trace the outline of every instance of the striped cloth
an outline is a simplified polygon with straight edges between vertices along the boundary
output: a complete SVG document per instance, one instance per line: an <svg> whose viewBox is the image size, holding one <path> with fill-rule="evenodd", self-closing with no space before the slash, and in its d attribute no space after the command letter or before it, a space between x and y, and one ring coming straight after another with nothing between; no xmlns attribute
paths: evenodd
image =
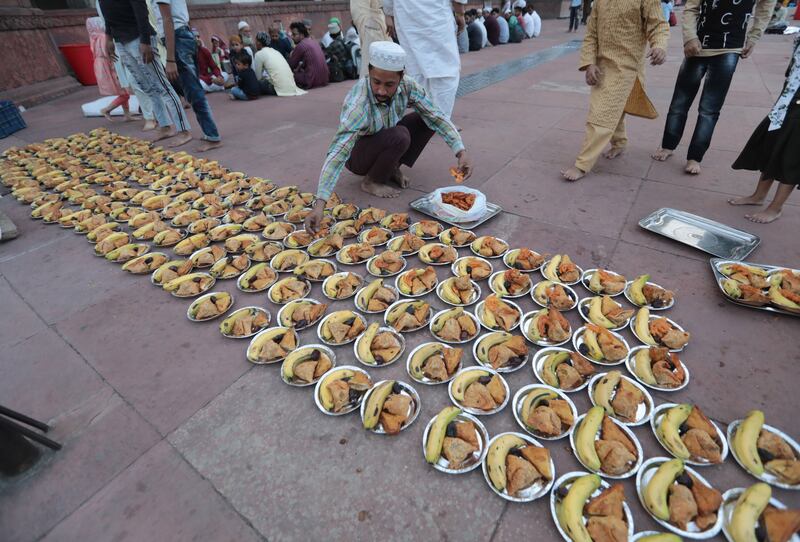
<svg viewBox="0 0 800 542"><path fill-rule="evenodd" d="M455 154L465 148L456 128L452 123L432 102L422 87L410 78L404 76L392 100L387 104L378 103L373 95L367 77L361 78L346 96L341 114L339 127L330 145L320 176L317 197L328 200L356 143L361 137L374 134L383 129L396 126L409 107L420 115L427 126L439 134Z"/></svg>

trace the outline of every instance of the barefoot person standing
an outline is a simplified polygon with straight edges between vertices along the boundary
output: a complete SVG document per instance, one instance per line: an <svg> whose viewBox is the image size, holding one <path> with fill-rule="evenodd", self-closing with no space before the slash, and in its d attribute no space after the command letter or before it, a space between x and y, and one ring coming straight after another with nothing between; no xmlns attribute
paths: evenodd
<svg viewBox="0 0 800 542"><path fill-rule="evenodd" d="M779 185L773 200L763 211L745 215L750 220L757 223L771 223L780 217L784 203L794 189L800 187L800 36L795 40L793 54L782 93L769 114L756 129L738 158L733 165L733 169L760 171L761 176L753 195L729 200L731 205L759 205L763 204L774 181L778 181Z"/></svg>
<svg viewBox="0 0 800 542"><path fill-rule="evenodd" d="M369 52L370 64L368 77L359 79L345 99L338 129L330 146L320 175L316 202L305 223L306 230L314 232L321 221L326 201L330 196L345 165L352 173L365 176L361 184L362 190L377 197L390 198L399 196L399 191L391 185L405 187L409 182L398 168L401 164L412 167L435 132L441 135L458 159L458 169L465 179L471 175L472 165L460 136L454 125L432 101L423 88L412 79L404 75L406 54L401 46L388 40L371 43ZM409 108L414 111L405 114Z"/></svg>
<svg viewBox="0 0 800 542"><path fill-rule="evenodd" d="M580 58L580 70L585 72L586 83L592 87L584 142L581 150L573 166L561 172L562 176L569 181L577 181L586 175L593 167L606 145L611 142L611 147L603 156L612 159L622 154L627 144L624 120L625 112L645 116L643 109L653 109L644 92L645 51L649 42L650 49L647 55L652 65L662 65L666 58L666 48L669 37L669 26L663 18L663 12L659 0L596 0L589 18Z"/></svg>

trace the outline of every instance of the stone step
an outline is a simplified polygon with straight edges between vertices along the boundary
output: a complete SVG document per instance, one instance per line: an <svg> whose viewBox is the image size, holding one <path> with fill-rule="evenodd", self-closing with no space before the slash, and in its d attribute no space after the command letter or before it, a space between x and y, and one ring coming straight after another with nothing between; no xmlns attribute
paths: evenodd
<svg viewBox="0 0 800 542"><path fill-rule="evenodd" d="M16 104L21 105L27 108L44 103L51 100L72 93L84 87L72 76L63 76L16 88L0 93L0 99L5 99L10 100Z"/></svg>

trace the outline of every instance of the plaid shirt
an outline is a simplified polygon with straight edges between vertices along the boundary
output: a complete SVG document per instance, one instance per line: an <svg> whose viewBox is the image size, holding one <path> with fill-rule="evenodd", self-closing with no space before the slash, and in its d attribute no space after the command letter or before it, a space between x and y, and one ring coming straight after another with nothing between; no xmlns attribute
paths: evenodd
<svg viewBox="0 0 800 542"><path fill-rule="evenodd" d="M367 77L362 77L354 86L345 99L338 129L329 148L319 179L317 197L327 200L333 191L343 168L359 138L374 134L383 129L396 126L409 107L420 115L427 126L442 136L449 147L456 154L465 148L457 130L450 120L433 104L423 88L413 80L404 76L394 96L388 104L378 103L374 97Z"/></svg>

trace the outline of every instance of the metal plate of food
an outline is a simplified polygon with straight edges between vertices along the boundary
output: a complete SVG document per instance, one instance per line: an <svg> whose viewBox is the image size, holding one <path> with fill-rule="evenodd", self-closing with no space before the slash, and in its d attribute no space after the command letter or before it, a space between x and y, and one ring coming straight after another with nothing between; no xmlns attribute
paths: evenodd
<svg viewBox="0 0 800 542"><path fill-rule="evenodd" d="M486 300L481 301L475 305L474 313L483 327L490 331L513 331L519 327L523 318L523 312L520 306L513 302L507 299L501 299L500 302L509 306L517 312L516 322L507 330L499 325L491 326L491 322L486 319L485 308Z"/></svg>
<svg viewBox="0 0 800 542"><path fill-rule="evenodd" d="M668 302L664 303L662 299L655 299L652 303L648 303L646 298L637 299L641 290L641 286L648 286L652 288L669 292L668 290L653 282L649 281L649 275L642 275L636 279L627 282L624 291L625 298L634 305L638 307L646 307L650 310L666 310L674 306L675 300L674 295L671 295ZM636 288L636 284L639 289L638 293L633 291Z"/></svg>
<svg viewBox="0 0 800 542"><path fill-rule="evenodd" d="M268 328L271 321L271 316L269 312L261 307L252 306L248 306L236 310L225 318L220 324L219 328L222 335L227 338L238 339L250 338L263 330Z"/></svg>
<svg viewBox="0 0 800 542"><path fill-rule="evenodd" d="M800 270L784 267L763 264L716 258L711 258L710 263L716 279L717 284L723 296L729 301L736 304L775 313L800 317L800 308L796 309L782 307L771 299L769 284L769 279L774 273L778 273L785 269L796 275L800 275ZM736 280L728 277L725 272L727 266L739 265L762 270L768 275L764 278L768 285L763 288L759 288L760 293L764 295L754 302L749 302L736 298L725 289L726 281ZM795 302L790 300L791 304Z"/></svg>
<svg viewBox="0 0 800 542"><path fill-rule="evenodd" d="M311 291L311 283L306 280L301 280L294 277L287 277L276 282L270 287L267 294L270 301L277 304L285 304L291 301L306 297Z"/></svg>
<svg viewBox="0 0 800 542"><path fill-rule="evenodd" d="M625 363L628 370L637 380L641 384L649 388L657 391L668 392L678 391L686 387L690 380L690 374L688 368L682 360L678 359L681 368L675 367L670 360L668 367L673 366L671 371L677 381L673 387L669 387L664 385L659 385L653 372L649 349L652 347L646 346L638 346L631 349ZM677 355L673 353L673 354L677 359ZM671 381L675 379L668 379Z"/></svg>
<svg viewBox="0 0 800 542"><path fill-rule="evenodd" d="M653 339L658 344L654 345L647 341L637 328L636 322L637 318L635 317L631 319L629 325L630 329L636 338L644 345L657 346L667 346L658 340L652 337L652 333L649 332L649 327L652 322L662 319L667 321L673 328L682 333L686 333L684 328L671 319L664 317L650 314L648 318L648 331ZM689 344L688 342L680 348L669 348L669 351L675 353L682 352Z"/></svg>
<svg viewBox="0 0 800 542"><path fill-rule="evenodd" d="M367 371L355 366L344 365L330 370L317 381L314 391L314 401L320 411L327 415L334 416L339 416L348 414L359 409L366 393L374 385ZM344 380L348 385L348 402L337 411L334 411L335 405L333 397L327 385L337 380ZM358 379L352 387L350 383L354 378Z"/></svg>
<svg viewBox="0 0 800 542"><path fill-rule="evenodd" d="M198 296L210 290L214 285L216 281L212 276L206 273L198 272L194 272L173 279L163 284L162 288L176 297L186 298Z"/></svg>
<svg viewBox="0 0 800 542"><path fill-rule="evenodd" d="M594 363L606 366L615 366L624 363L630 351L630 347L624 337L618 333L606 330L619 343L624 350L624 354L617 360L611 359L607 359L603 353L598 340L598 346L596 347L586 339L586 334L589 329L585 326L575 331L572 338L572 342L576 352L578 352ZM602 357L595 355L601 353Z"/></svg>
<svg viewBox="0 0 800 542"><path fill-rule="evenodd" d="M491 290L500 297L505 298L517 298L524 297L532 291L532 282L528 274L523 274L514 270L501 270L493 274L489 279L488 283ZM507 272L515 275L519 280L519 284L509 283Z"/></svg>
<svg viewBox="0 0 800 542"><path fill-rule="evenodd" d="M323 280L322 285L322 292L328 299L335 300L341 300L353 297L360 290L364 283L364 278L360 274L352 272L337 272Z"/></svg>
<svg viewBox="0 0 800 542"><path fill-rule="evenodd" d="M444 230L438 235L438 238L441 243L458 248L466 248L478 237L474 232L454 226L454 227ZM458 238L458 243L454 237L454 236Z"/></svg>
<svg viewBox="0 0 800 542"><path fill-rule="evenodd" d="M555 376L555 371L552 367L552 363L549 368L545 365L552 362L559 364L567 361L572 351L568 349L559 347L547 347L539 350L535 353L532 362L532 368L534 375L542 384L550 386L566 393L571 393L579 391L587 387L590 379L588 376L581 376L579 385L568 389L554 385L559 383L557 377L552 378L545 375L545 370L552 370ZM551 354L560 356L557 360L554 358L550 358Z"/></svg>
<svg viewBox="0 0 800 542"><path fill-rule="evenodd" d="M568 272L561 272L561 265L567 265L562 261L569 256L558 254L543 262L539 270L544 279L563 284L572 286L581 282L581 278L584 272L582 268L570 260L566 263L570 264L570 275L565 274Z"/></svg>
<svg viewBox="0 0 800 542"><path fill-rule="evenodd" d="M222 280L237 278L251 267L251 260L245 255L237 256L226 256L216 261L211 267L208 272L217 279Z"/></svg>
<svg viewBox="0 0 800 542"><path fill-rule="evenodd" d="M391 326L397 329L396 325L393 325L403 312L414 311L414 307L418 304L423 305L427 305L428 309L426 317L423 321L416 325L399 330L402 333L407 333L414 332L427 327L432 318L434 311L433 307L421 300L406 299L402 299L397 301L388 307L385 312L384 321L386 325Z"/></svg>
<svg viewBox="0 0 800 542"><path fill-rule="evenodd" d="M722 497L723 500L721 508L722 526L722 531L728 542L740 542L733 537L730 531L730 526L734 510L739 499L746 490L746 488L731 488L724 493ZM768 502L769 505L779 510L785 510L786 506L776 498L771 496ZM800 542L800 534L794 533L788 540L788 542ZM754 532L761 527L762 522L760 518L755 518L755 525L753 525ZM758 540L756 536L753 537Z"/></svg>
<svg viewBox="0 0 800 542"><path fill-rule="evenodd" d="M284 327L291 327L298 331L302 330L315 325L324 315L327 305L323 304L318 300L311 298L302 298L290 302L283 306L279 311L277 315L277 324ZM303 315L294 313L298 309L307 305L312 306L325 305L313 311L310 319L295 320L295 317L301 318Z"/></svg>
<svg viewBox="0 0 800 542"><path fill-rule="evenodd" d="M296 266L293 273L296 277L314 282L323 282L329 277L337 274L337 266L336 262L328 259L314 259Z"/></svg>
<svg viewBox="0 0 800 542"><path fill-rule="evenodd" d="M474 256L465 256L457 259L451 266L451 272L457 276L470 276L471 279L477 281L489 278L494 272L494 268L491 262L482 257ZM481 271L480 279L473 275L476 271L471 267L476 264L480 265Z"/></svg>
<svg viewBox="0 0 800 542"><path fill-rule="evenodd" d="M439 283L438 276L435 276L436 280L430 287L415 292L413 289L413 281L417 276L421 276L427 269L417 268L413 268L398 275L395 280L395 289L404 296L412 298L417 298L422 297L435 290ZM403 282L408 275L412 280L412 285L407 289L402 286ZM420 283L423 287L425 286L420 279Z"/></svg>
<svg viewBox="0 0 800 542"><path fill-rule="evenodd" d="M399 293L394 286L383 283L382 279L373 279L370 283L365 285L356 292L354 303L357 309L368 314L380 314L387 310L389 306L397 302L400 297ZM373 307L369 308L372 302Z"/></svg>
<svg viewBox="0 0 800 542"><path fill-rule="evenodd" d="M595 470L585 463L581 453L579 453L579 445L577 441L580 439L581 427L588 414L583 414L576 419L575 425L569 436L570 444L573 454L582 466L588 470L602 477L618 480L628 478L634 476L641 466L644 460L642 446L635 434L626 426L614 419L610 418L617 428L622 431L635 448L636 456L634 460L627 470L619 474L611 474L602 470L602 466ZM599 423L593 439L590 444L592 452L597 455L594 444L601 439L602 430Z"/></svg>
<svg viewBox="0 0 800 542"><path fill-rule="evenodd" d="M357 237L358 242L363 243L367 243L375 247L386 245L393 237L393 233L388 228L376 227L366 229L360 232Z"/></svg>
<svg viewBox="0 0 800 542"><path fill-rule="evenodd" d="M419 260L428 265L440 266L451 265L458 257L458 252L456 248L439 242L430 242L420 247L418 254Z"/></svg>
<svg viewBox="0 0 800 542"><path fill-rule="evenodd" d="M416 382L427 385L437 385L446 383L452 380L456 374L460 371L463 365L464 354L462 349L439 342L426 342L419 345L410 352L407 359L406 368L408 374ZM435 356L442 357L443 372L447 377L439 379L427 376L424 371L428 359ZM456 364L448 364L447 358L452 356L456 354L458 360Z"/></svg>
<svg viewBox="0 0 800 542"><path fill-rule="evenodd" d="M290 352L296 349L298 343L298 339L296 331L292 329L283 327L272 327L264 330L253 336L246 351L246 359L252 363L260 365L271 364L282 361Z"/></svg>
<svg viewBox="0 0 800 542"><path fill-rule="evenodd" d="M486 482L494 492L505 500L522 503L536 500L546 495L552 487L555 481L555 466L548 450L546 455L549 462L548 466L530 464L540 475L532 484L513 493L509 493L508 486L506 465L507 457L512 450L529 446L546 449L534 438L525 434L514 432L505 432L497 435L491 439L488 446L489 450L482 463L482 469ZM538 472L540 468L547 471L547 477L542 472ZM530 462L522 456L523 461ZM502 489L497 488L498 484Z"/></svg>
<svg viewBox="0 0 800 542"><path fill-rule="evenodd" d="M572 334L572 330L571 323L565 331L567 336L562 340L553 340L546 336L537 337L533 332L538 332L537 319L540 318L548 317L548 309L540 309L542 310L528 312L522 316L520 328L526 339L535 344L542 347L546 347L559 346L568 343ZM534 326L536 326L535 330L530 329Z"/></svg>
<svg viewBox="0 0 800 542"><path fill-rule="evenodd" d="M243 292L252 293L262 292L275 284L278 279L278 274L272 269L268 267L266 263L261 262L251 266L239 276L236 283L239 290Z"/></svg>
<svg viewBox="0 0 800 542"><path fill-rule="evenodd" d="M334 351L325 345L316 344L302 346L287 355L282 365L281 372L281 380L290 386L303 387L314 385L328 372L336 367L336 356ZM300 368L301 364L310 362L316 363L313 367L309 365Z"/></svg>
<svg viewBox="0 0 800 542"><path fill-rule="evenodd" d="M739 419L730 423L727 428L727 441L732 454L737 463L749 474L761 481L782 489L795 490L800 490L800 483L792 484L786 482L782 480L775 474L765 468L763 474L755 474L746 465L744 460L740 457L734 444L734 437L745 419ZM786 433L777 428L766 424L761 424L761 431L765 431L774 435L781 439L792 451L794 455L794 461L800 461L800 445ZM761 458L760 450L759 449L759 458L764 463L770 463Z"/></svg>
<svg viewBox="0 0 800 542"><path fill-rule="evenodd" d="M540 269L545 260L544 256L535 251L525 248L528 258L523 265L522 260L518 260L523 252L523 248L517 248L507 251L503 257L503 263L510 269L515 269L523 273L531 273ZM530 258L534 259L534 265L530 265Z"/></svg>
<svg viewBox="0 0 800 542"><path fill-rule="evenodd" d="M362 421L362 425L369 431L376 434L389 435L396 434L410 427L417 418L421 409L421 400L416 390L411 385L399 380L383 380L376 383L366 392L360 406L360 413ZM409 401L408 411L406 413L406 418L397 432L393 432L387 431L383 423L379 419L375 427L367 428L369 414L367 409L371 407L377 409L377 404L373 407L372 403L378 400L378 395L382 392L384 387L389 387L390 382L392 383L389 393L407 397ZM376 400L371 400L374 394Z"/></svg>
<svg viewBox="0 0 800 542"><path fill-rule="evenodd" d="M407 259L392 251L385 251L370 258L367 262L366 266L367 272L371 275L379 278L395 276L401 273L407 267ZM394 255L389 257L387 253Z"/></svg>
<svg viewBox="0 0 800 542"><path fill-rule="evenodd" d="M720 448L720 460L716 462L712 462L705 458L699 457L680 457L674 453L672 449L661 436L660 426L665 419L668 410L673 408L683 406L673 403L663 403L655 408L650 419L650 423L651 429L659 443L671 456L683 459L685 463L695 466L709 466L723 463L729 452L729 448L725 433L719 427L715 422L710 421L716 431L716 439L717 443ZM680 428L676 428L676 432L680 433Z"/></svg>
<svg viewBox="0 0 800 542"><path fill-rule="evenodd" d="M477 337L481 329L481 325L477 317L473 314L463 310L463 308L458 307L450 309L445 309L438 312L432 317L429 326L430 331L434 338L440 341L451 344L463 344L472 340ZM475 334L470 334L459 323L460 338L458 339L441 337L440 333L444 331L445 320L455 318L459 318L465 316L470 319L475 330ZM462 311L456 315L456 311Z"/></svg>
<svg viewBox="0 0 800 542"><path fill-rule="evenodd" d="M654 409L654 400L648 391L636 381L617 371L612 371L607 373L599 373L590 380L587 390L592 405L604 407L608 415L624 425L631 426L638 426L648 422ZM632 417L625 417L621 412L617 412L618 408L614 403L616 396L620 391L620 387L625 380L625 386L633 386L641 395L641 400L635 404L635 410L630 413ZM624 406L621 402L618 410L622 411Z"/></svg>
<svg viewBox="0 0 800 542"><path fill-rule="evenodd" d="M754 250L760 242L760 238L756 235L720 223L710 219L672 208L661 208L640 220L638 225L647 230L674 240L717 257L735 260L742 260Z"/></svg>
<svg viewBox="0 0 800 542"><path fill-rule="evenodd" d="M339 346L348 344L355 341L358 337L366 331L367 325L366 319L360 314L354 311L348 310L340 310L326 315L320 322L317 329L317 333L318 337L322 342L331 346ZM341 341L337 340L335 331L330 326L338 324L348 327ZM356 331L354 334L349 331L355 327Z"/></svg>
<svg viewBox="0 0 800 542"><path fill-rule="evenodd" d="M469 280L471 289L464 289L465 295L468 295L467 299L462 298L462 290L457 289L455 281L463 277L450 277L439 283L436 288L436 294L442 301L452 306L459 306L463 307L468 306L476 302L480 299L482 291L480 287L476 282Z"/></svg>
<svg viewBox="0 0 800 542"><path fill-rule="evenodd" d="M474 229L496 216L503 211L502 207L496 204L489 202L486 203L486 211L482 217L474 221L460 222L455 221L439 216L432 205L430 194L421 197L413 201L409 204L413 209L450 225L459 227L463 229Z"/></svg>
<svg viewBox="0 0 800 542"><path fill-rule="evenodd" d="M426 220L413 223L409 226L408 231L414 235L426 240L436 239L445 229L441 223L434 221ZM431 228L436 231L425 231L427 230L431 230Z"/></svg>
<svg viewBox="0 0 800 542"><path fill-rule="evenodd" d="M226 292L209 292L199 297L192 302L187 310L187 318L193 322L202 322L215 319L225 314L233 306L234 300L233 296Z"/></svg>
<svg viewBox="0 0 800 542"><path fill-rule="evenodd" d="M576 407L572 400L561 390L542 384L533 384L522 387L512 398L512 412L517 423L522 429L536 438L544 440L557 440L566 437L570 432L578 416ZM543 425L538 428L529 425L526 421L530 413L539 406L549 406L548 401L561 400L566 404L568 412L556 407L552 409L560 420L559 432L550 431L546 432L542 431Z"/></svg>
<svg viewBox="0 0 800 542"><path fill-rule="evenodd" d="M610 270L593 268L584 271L581 277L581 282L586 289L597 295L609 295L613 297L621 295L627 285L627 281L625 276ZM603 276L608 276L606 288L600 281ZM617 284L621 284L622 287L616 286L612 289L608 289Z"/></svg>
<svg viewBox="0 0 800 542"><path fill-rule="evenodd" d="M531 299L538 305L544 308L548 308L552 305L560 311L566 311L574 309L577 305L579 298L578 294L571 286L551 281L545 279L536 284L531 291Z"/></svg>
<svg viewBox="0 0 800 542"><path fill-rule="evenodd" d="M387 249L399 252L405 257L414 255L418 253L420 248L425 245L425 241L413 235L407 233L405 234L397 235L391 238L387 243ZM410 239L415 245L406 244L406 240Z"/></svg>
<svg viewBox="0 0 800 542"><path fill-rule="evenodd" d="M388 366L394 363L402 357L406 348L406 341L403 335L390 327L376 327L373 333L371 329L373 325L377 326L377 324L370 324L366 332L358 336L353 345L354 355L359 362L369 367L383 367ZM388 334L391 338L387 344L386 339L381 339L386 344L380 345L381 348L373 349L372 344L375 339L382 334ZM397 352L390 356L388 360L384 360L382 356L375 354L376 350L380 350L384 352L394 350L395 348Z"/></svg>
<svg viewBox="0 0 800 542"><path fill-rule="evenodd" d="M502 375L491 369L480 367L467 367L458 372L455 376L448 384L448 395L453 404L458 407L471 414L478 416L494 414L501 411L509 401L510 397L510 390L508 384ZM496 376L502 389L495 392L503 391L501 402L492 394L491 399L491 408L483 409L464 405L465 395L469 386L477 382L486 388ZM486 406L490 406L487 402Z"/></svg>
<svg viewBox="0 0 800 542"><path fill-rule="evenodd" d="M615 323L609 320L606 325L602 325L599 321L601 315L597 315L593 321L592 316L592 310L602 310L600 306L602 305L603 299L601 296L595 296L593 297L587 297L580 300L577 305L579 315L585 322L603 327L612 331L620 331L627 328L633 318L633 315L624 320L622 324L611 327L607 326ZM592 307L592 303L596 304L597 308ZM623 308L618 302L619 308ZM600 314L605 317L602 313Z"/></svg>
<svg viewBox="0 0 800 542"><path fill-rule="evenodd" d="M475 360L479 365L495 370L500 373L509 373L517 371L526 365L532 357L533 353L522 336L501 331L490 332L478 337L473 344L473 356ZM494 367L491 360L492 354L491 349L496 346L502 346L509 343L511 341L512 347L505 346L507 359L499 367Z"/></svg>
<svg viewBox="0 0 800 542"><path fill-rule="evenodd" d="M502 258L508 251L510 247L509 243L502 238L484 235L477 238L469 245L470 250L477 256L490 259L497 258Z"/></svg>
<svg viewBox="0 0 800 542"><path fill-rule="evenodd" d="M489 434L482 422L476 417L466 412L458 411L450 423L457 422L469 422L474 426L478 443L478 449L474 451L455 467L441 452L438 456L429 456L428 444L430 436L439 415L433 417L429 422L423 432L422 444L423 456L431 460L430 465L436 470L449 474L463 474L472 471L481 465L488 450ZM446 431L448 426L437 426L439 431Z"/></svg>

